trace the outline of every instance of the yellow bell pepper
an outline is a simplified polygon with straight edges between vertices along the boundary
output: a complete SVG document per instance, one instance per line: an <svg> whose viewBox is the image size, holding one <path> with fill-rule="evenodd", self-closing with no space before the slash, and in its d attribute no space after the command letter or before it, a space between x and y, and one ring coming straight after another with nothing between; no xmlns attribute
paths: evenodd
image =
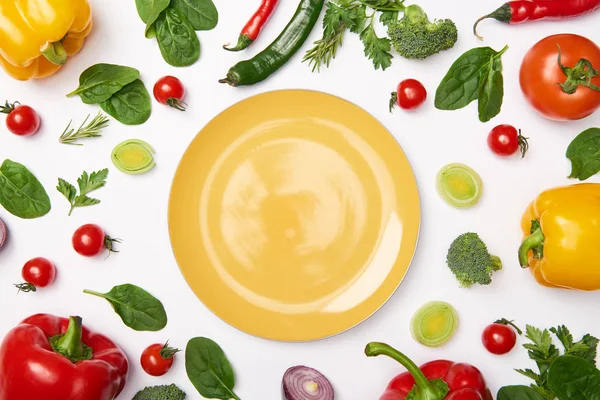
<svg viewBox="0 0 600 400"><path fill-rule="evenodd" d="M588 291L600 289L600 184L590 183L583 183L551 189L543 192L529 205L521 220L521 226L525 236L519 251L519 260L522 267L529 267L536 280L541 284L546 286Z"/></svg>
<svg viewBox="0 0 600 400"><path fill-rule="evenodd" d="M54 74L66 61L67 57L78 53L82 47L85 39L90 33L92 29L92 17L91 8L88 0L0 0L0 65L12 77L19 80L39 79Z"/></svg>

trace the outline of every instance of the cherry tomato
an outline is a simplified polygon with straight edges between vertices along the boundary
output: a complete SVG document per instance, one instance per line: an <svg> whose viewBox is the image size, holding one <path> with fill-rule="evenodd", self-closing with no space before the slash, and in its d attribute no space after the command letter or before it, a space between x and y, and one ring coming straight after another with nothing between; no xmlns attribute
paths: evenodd
<svg viewBox="0 0 600 400"><path fill-rule="evenodd" d="M483 345L490 353L498 355L506 354L512 350L516 343L516 334L513 328L502 323L494 323L487 326L484 330L481 337Z"/></svg>
<svg viewBox="0 0 600 400"><path fill-rule="evenodd" d="M184 111L186 105L183 101L185 94L185 88L179 79L173 76L164 76L157 81L153 90L154 96L157 101L162 104L168 105L181 111Z"/></svg>
<svg viewBox="0 0 600 400"><path fill-rule="evenodd" d="M42 257L36 257L26 262L22 269L22 277L25 281L25 283L15 285L20 291L27 292L31 291L35 292L37 288L50 286L54 281L56 276L56 269L53 263L47 259Z"/></svg>
<svg viewBox="0 0 600 400"><path fill-rule="evenodd" d="M140 360L141 365L144 371L150 375L155 376L161 376L168 372L173 364L176 353L180 351L179 349L169 347L168 342L163 345L159 343L148 346L142 353Z"/></svg>
<svg viewBox="0 0 600 400"><path fill-rule="evenodd" d="M400 82L397 89L397 92L393 93L390 103L390 112L395 104L406 110L413 110L417 108L426 100L427 94L425 87L418 81L414 79L407 79Z"/></svg>
<svg viewBox="0 0 600 400"><path fill-rule="evenodd" d="M113 243L115 242L119 243L119 239L114 239L105 234L104 230L99 226L94 224L87 224L78 228L73 235L72 240L72 244L75 251L81 255L91 257L99 254L107 249L111 252L116 252L113 248Z"/></svg>
<svg viewBox="0 0 600 400"><path fill-rule="evenodd" d="M535 44L526 54L522 62L520 73L520 86L528 102L543 116L549 119L560 121L581 119L593 113L600 105L600 90L595 90L600 86L600 76L592 77L591 69L580 60L587 59L596 70L600 68L600 49L595 43L584 37L573 34L559 34L546 37ZM564 67L573 68L573 76L585 76L580 80L588 86L576 85L568 89L560 85L567 81L567 76L559 64L559 46L561 53L561 62ZM590 88L590 84L595 85L596 89ZM569 90L574 92L569 94Z"/></svg>
<svg viewBox="0 0 600 400"><path fill-rule="evenodd" d="M0 112L8 115L6 119L6 125L9 131L18 136L30 136L37 132L41 123L40 117L34 109L29 106L15 102L12 104L6 102L4 106L0 106Z"/></svg>
<svg viewBox="0 0 600 400"><path fill-rule="evenodd" d="M489 148L496 154L500 156L509 156L514 154L520 150L522 157L524 157L529 147L527 139L521 135L520 130L519 131L511 125L504 124L497 126L490 131L487 141Z"/></svg>

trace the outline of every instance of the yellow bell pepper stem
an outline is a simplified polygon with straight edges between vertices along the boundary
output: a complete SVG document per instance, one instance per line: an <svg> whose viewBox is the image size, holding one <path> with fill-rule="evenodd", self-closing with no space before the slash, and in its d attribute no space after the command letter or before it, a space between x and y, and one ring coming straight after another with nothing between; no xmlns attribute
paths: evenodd
<svg viewBox="0 0 600 400"><path fill-rule="evenodd" d="M58 42L47 42L42 46L40 50L42 55L47 59L54 64L59 65L65 65L67 58L67 53L64 47L60 41Z"/></svg>
<svg viewBox="0 0 600 400"><path fill-rule="evenodd" d="M543 248L545 237L540 227L539 228L539 223L537 220L533 223L537 222L538 227L535 229L531 235L524 239L519 249L519 263L522 268L529 268L529 252L532 251L534 252L534 257L540 259L543 257Z"/></svg>

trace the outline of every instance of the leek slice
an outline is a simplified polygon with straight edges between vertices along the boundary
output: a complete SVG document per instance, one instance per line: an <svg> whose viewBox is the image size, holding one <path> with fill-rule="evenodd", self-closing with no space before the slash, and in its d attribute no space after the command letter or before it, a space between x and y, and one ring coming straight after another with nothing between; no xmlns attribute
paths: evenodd
<svg viewBox="0 0 600 400"><path fill-rule="evenodd" d="M477 204L482 196L483 188L483 183L479 174L467 165L460 163L452 163L445 166L438 172L436 182L436 188L441 198L448 204L456 208L468 208Z"/></svg>
<svg viewBox="0 0 600 400"><path fill-rule="evenodd" d="M142 174L151 170L156 164L154 160L154 149L146 142L136 139L130 139L118 144L113 150L111 154L111 159L114 165L121 171L128 174Z"/></svg>
<svg viewBox="0 0 600 400"><path fill-rule="evenodd" d="M440 301L433 301L423 305L414 315L411 321L411 333L414 339L425 346L432 347L440 347L449 341L452 337L457 329L459 320L458 315L454 307L448 303Z"/></svg>

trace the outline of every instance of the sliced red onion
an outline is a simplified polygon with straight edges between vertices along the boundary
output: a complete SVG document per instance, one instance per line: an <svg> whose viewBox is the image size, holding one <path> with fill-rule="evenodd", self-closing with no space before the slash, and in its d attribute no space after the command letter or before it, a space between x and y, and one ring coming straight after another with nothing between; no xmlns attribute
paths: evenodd
<svg viewBox="0 0 600 400"><path fill-rule="evenodd" d="M4 244L7 234L6 228L2 220L0 218L0 250Z"/></svg>
<svg viewBox="0 0 600 400"><path fill-rule="evenodd" d="M284 374L282 382L284 400L334 400L334 391L332 385L325 376L318 371L312 368L304 366L296 366L288 369Z"/></svg>

